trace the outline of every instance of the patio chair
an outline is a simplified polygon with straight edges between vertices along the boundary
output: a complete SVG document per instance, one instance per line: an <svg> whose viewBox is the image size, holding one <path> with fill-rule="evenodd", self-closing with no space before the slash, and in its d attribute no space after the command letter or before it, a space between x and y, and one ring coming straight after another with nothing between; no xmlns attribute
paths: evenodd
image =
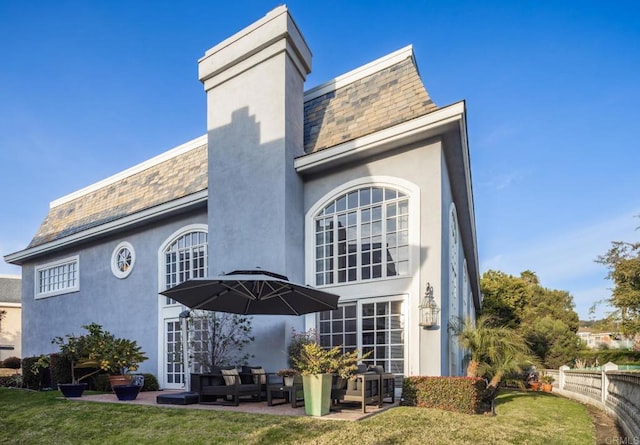
<svg viewBox="0 0 640 445"><path fill-rule="evenodd" d="M331 396L334 406L338 404L353 402L360 402L362 413L366 413L366 405L375 403L378 407L382 406L381 390L380 389L381 382L379 373L367 371L355 375L346 381L346 384L334 386L331 392Z"/></svg>
<svg viewBox="0 0 640 445"><path fill-rule="evenodd" d="M366 370L379 374L380 382L381 399L383 403L387 397L391 399L390 403L395 403L395 375L384 371L384 367L380 365L370 365Z"/></svg>
<svg viewBox="0 0 640 445"><path fill-rule="evenodd" d="M199 403L204 404L222 404L238 406L241 397L251 396L253 400L261 401L261 385L254 383L243 383L237 368L215 368L211 374L200 374L198 383L199 395ZM218 398L222 398L222 403L217 402Z"/></svg>
<svg viewBox="0 0 640 445"><path fill-rule="evenodd" d="M246 384L259 384L263 399L267 397L268 386L275 384L282 384L283 378L275 373L267 373L262 366L242 366L239 374L240 374L241 383Z"/></svg>

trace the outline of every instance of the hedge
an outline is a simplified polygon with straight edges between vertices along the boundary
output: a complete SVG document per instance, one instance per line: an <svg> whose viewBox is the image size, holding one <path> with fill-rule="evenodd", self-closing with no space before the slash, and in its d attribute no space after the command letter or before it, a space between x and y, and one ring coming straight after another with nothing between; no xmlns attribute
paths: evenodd
<svg viewBox="0 0 640 445"><path fill-rule="evenodd" d="M610 362L620 365L628 365L626 364L636 365L640 364L640 351L636 351L616 349L610 349L606 350L586 350L578 352L578 356L586 362L588 366L592 366L597 360L600 366Z"/></svg>
<svg viewBox="0 0 640 445"><path fill-rule="evenodd" d="M3 363L1 367L13 369L20 369L21 367L21 359L18 357L12 356L7 358L2 362Z"/></svg>
<svg viewBox="0 0 640 445"><path fill-rule="evenodd" d="M432 408L471 414L483 411L482 395L486 387L486 382L482 378L460 377L433 377L420 376L404 378L403 386L403 398L402 405Z"/></svg>

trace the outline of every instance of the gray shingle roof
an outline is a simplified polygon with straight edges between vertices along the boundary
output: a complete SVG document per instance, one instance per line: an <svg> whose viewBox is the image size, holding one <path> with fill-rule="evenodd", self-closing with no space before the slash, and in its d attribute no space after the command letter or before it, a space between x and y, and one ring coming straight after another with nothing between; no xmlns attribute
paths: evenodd
<svg viewBox="0 0 640 445"><path fill-rule="evenodd" d="M204 145L153 166L147 169L72 200L51 208L49 212L29 246L32 247L56 240L133 214L186 196L207 189L208 184L207 171L207 147Z"/></svg>
<svg viewBox="0 0 640 445"><path fill-rule="evenodd" d="M306 153L314 152L352 140L421 116L437 109L429 96L420 78L412 57L408 56L405 60L347 85L306 102L305 107L304 148Z"/></svg>
<svg viewBox="0 0 640 445"><path fill-rule="evenodd" d="M17 278L1 277L0 275L0 303L21 303L21 279Z"/></svg>
<svg viewBox="0 0 640 445"><path fill-rule="evenodd" d="M412 56L339 88L307 101L304 106L304 153L310 153L325 149L375 132L424 115L437 109L423 85ZM100 188L53 207L49 212L28 247L34 247L69 236L136 213L207 189L207 146L203 145Z"/></svg>

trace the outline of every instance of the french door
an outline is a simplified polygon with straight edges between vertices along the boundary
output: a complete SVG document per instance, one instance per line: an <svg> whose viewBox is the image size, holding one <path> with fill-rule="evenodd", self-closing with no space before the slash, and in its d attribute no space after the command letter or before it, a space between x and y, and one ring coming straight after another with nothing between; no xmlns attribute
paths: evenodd
<svg viewBox="0 0 640 445"><path fill-rule="evenodd" d="M373 365L382 365L386 371L396 375L397 384L401 383L405 372L405 309L406 305L404 296L370 298L342 304L336 310L322 312L319 316L319 337L321 345L326 348L341 346L344 352L348 352L358 349L364 354L370 353L362 363Z"/></svg>

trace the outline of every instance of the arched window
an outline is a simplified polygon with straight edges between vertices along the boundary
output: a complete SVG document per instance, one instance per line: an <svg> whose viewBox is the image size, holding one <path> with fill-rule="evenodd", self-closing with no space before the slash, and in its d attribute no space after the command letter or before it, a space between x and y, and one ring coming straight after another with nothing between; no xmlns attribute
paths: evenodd
<svg viewBox="0 0 640 445"><path fill-rule="evenodd" d="M451 204L449 216L449 279L450 320L455 323L459 316L459 287L458 283L459 275L459 258L458 254L459 248L459 231L455 205ZM460 357L461 352L458 345L457 337L450 335L450 375L454 376L459 375Z"/></svg>
<svg viewBox="0 0 640 445"><path fill-rule="evenodd" d="M329 201L314 217L315 247L314 265L316 285L322 285L370 280L398 276L409 275L409 196L393 187L379 186L364 186L349 191Z"/></svg>
<svg viewBox="0 0 640 445"><path fill-rule="evenodd" d="M205 277L207 272L207 232L204 230L193 230L181 234L166 246L163 251L164 261L164 281L163 283L165 290L192 278ZM167 298L166 304L174 304L173 300Z"/></svg>

